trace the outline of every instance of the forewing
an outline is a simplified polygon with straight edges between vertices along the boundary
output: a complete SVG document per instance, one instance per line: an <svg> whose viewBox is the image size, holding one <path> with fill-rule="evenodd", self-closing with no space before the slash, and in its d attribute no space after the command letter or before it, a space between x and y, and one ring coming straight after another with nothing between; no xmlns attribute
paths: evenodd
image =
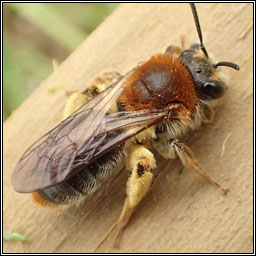
<svg viewBox="0 0 256 256"><path fill-rule="evenodd" d="M112 85L89 101L70 116L32 145L23 155L16 166L12 174L11 180L13 188L17 191L22 193L26 193L49 187L62 181L67 177L70 172L75 158L80 151L80 149L88 147L93 141L93 137L97 135L103 129L105 124L104 120L107 112L115 100L116 100L123 90L125 86L127 76Z"/></svg>
<svg viewBox="0 0 256 256"><path fill-rule="evenodd" d="M158 110L156 109L145 109L140 111L128 112L119 112L114 114L106 115L104 121L104 125L99 133L95 136L93 138L90 145L87 144L85 148L81 147L79 153L75 159L73 163L72 169L70 173L70 177L76 173L83 168L85 164L89 164L94 161L99 157L127 140L132 137L153 125L160 123L167 117L168 111L165 109Z"/></svg>
<svg viewBox="0 0 256 256"><path fill-rule="evenodd" d="M107 111L123 90L126 82L125 77L109 87L83 106L36 142L24 153L13 172L11 180L15 190L22 193L27 193L47 188L59 183L75 174L85 166L121 143L150 126L160 121L167 115L166 110L153 110L147 109L135 112L120 112L113 114L107 114Z"/></svg>

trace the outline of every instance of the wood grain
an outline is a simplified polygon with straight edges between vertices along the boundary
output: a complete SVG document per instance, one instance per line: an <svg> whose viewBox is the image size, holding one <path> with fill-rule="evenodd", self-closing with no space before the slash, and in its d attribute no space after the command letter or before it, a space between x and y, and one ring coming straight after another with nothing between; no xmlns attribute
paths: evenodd
<svg viewBox="0 0 256 256"><path fill-rule="evenodd" d="M200 162L212 177L230 190L227 196L223 196L212 186L206 183L193 173L186 169L180 175L178 171L181 165L178 160L165 162L160 158L158 169L161 170L152 189L135 212L124 234L120 250L113 249L113 234L108 238L97 252L118 252L221 253L248 253L253 251L252 235L253 231L253 113L253 36L253 5L249 3L211 4L197 4L205 42L207 50L215 55L218 60L237 62L242 69L238 72L226 68L226 72L230 77L229 87L222 105L217 111L215 121L211 124L203 127L189 138L188 143ZM10 175L21 155L32 143L60 121L66 100L65 91L84 88L92 77L103 70L114 69L124 74L132 68L140 61L149 58L152 54L162 52L170 44L179 45L183 34L188 45L198 40L189 4L122 4L86 39L22 105L19 109L14 112L4 124L3 161L3 232L17 229L28 237L28 241L24 243L4 240L4 253L32 253L60 252L85 253L92 252L102 238L119 217L125 196L125 185L128 174L124 171L119 173L112 182L107 183L86 202L74 207L66 207L53 209L43 208L34 205L29 194L19 194L14 192L10 184ZM62 87L54 93L49 93L48 89L57 86Z"/></svg>

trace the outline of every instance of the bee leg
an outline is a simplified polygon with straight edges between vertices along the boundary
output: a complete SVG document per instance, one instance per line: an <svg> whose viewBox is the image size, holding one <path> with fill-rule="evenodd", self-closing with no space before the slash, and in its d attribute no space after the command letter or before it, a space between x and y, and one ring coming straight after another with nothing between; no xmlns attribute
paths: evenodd
<svg viewBox="0 0 256 256"><path fill-rule="evenodd" d="M177 140L169 139L171 140L162 141L158 141L156 140L153 142L155 147L157 150L164 158L169 159L173 159L178 155L181 161L184 166L200 175L201 177L218 188L222 193L226 194L228 190L224 188L210 177L205 171L199 164L190 148L183 143L182 143Z"/></svg>
<svg viewBox="0 0 256 256"><path fill-rule="evenodd" d="M115 241L114 247L119 248L121 236L123 231L136 207L144 197L147 193L149 189L152 182L153 176L151 170L155 168L156 162L152 153L143 146L135 146L130 153L127 158L127 169L131 171L131 175L127 181L126 192L127 195L124 204L120 217L117 223L117 233Z"/></svg>
<svg viewBox="0 0 256 256"><path fill-rule="evenodd" d="M64 118L68 117L70 115L89 100L105 89L114 82L121 77L119 73L115 71L104 71L94 78L91 81L86 89L81 91L72 91L68 94L69 98L66 104L64 112Z"/></svg>
<svg viewBox="0 0 256 256"><path fill-rule="evenodd" d="M176 54L177 56L178 57L179 57L184 49L185 41L185 37L183 36L181 36L181 47L171 45L170 47L169 45L165 51L165 54Z"/></svg>
<svg viewBox="0 0 256 256"><path fill-rule="evenodd" d="M177 54L177 56L181 56L180 55L182 51L183 50L179 47L171 45L170 47L169 45L165 51L165 54L171 55L172 54Z"/></svg>
<svg viewBox="0 0 256 256"><path fill-rule="evenodd" d="M114 71L103 71L98 75L93 78L90 82L87 88L83 91L81 92L88 94L88 96L93 97L100 92L104 90L109 86L114 83L117 79L121 78L121 76L118 72Z"/></svg>
<svg viewBox="0 0 256 256"><path fill-rule="evenodd" d="M213 108L214 107L208 106L206 106L204 112L204 117L203 122L207 124L207 123L211 123L212 122L214 118L215 112Z"/></svg>
<svg viewBox="0 0 256 256"><path fill-rule="evenodd" d="M208 182L212 184L218 188L222 193L226 194L228 191L228 189L223 188L223 187L210 177L205 171L199 164L195 158L194 154L193 153L190 148L183 143L179 143L181 142L175 140L173 144L176 152L184 166L190 168L188 169L192 170L198 174L204 179Z"/></svg>

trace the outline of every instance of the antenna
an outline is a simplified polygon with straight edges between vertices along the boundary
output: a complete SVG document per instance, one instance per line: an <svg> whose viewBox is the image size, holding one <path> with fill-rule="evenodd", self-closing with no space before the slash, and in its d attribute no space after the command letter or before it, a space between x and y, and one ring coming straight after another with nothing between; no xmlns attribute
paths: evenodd
<svg viewBox="0 0 256 256"><path fill-rule="evenodd" d="M196 27L197 31L200 41L200 47L201 49L204 53L207 58L208 58L208 54L204 45L203 40L201 29L197 12L196 8L194 3L190 3L190 4L192 11ZM215 64L214 67L217 68L219 66L226 66L232 68L236 70L238 70L240 69L238 65L234 63L230 62L223 61Z"/></svg>
<svg viewBox="0 0 256 256"><path fill-rule="evenodd" d="M236 64L231 62L221 61L223 62L219 62L214 65L215 69L216 68L219 66L226 66L232 68L236 70L238 70L241 68Z"/></svg>
<svg viewBox="0 0 256 256"><path fill-rule="evenodd" d="M200 41L200 47L201 49L204 53L207 58L208 56L208 54L204 45L203 40L201 29L198 16L196 8L194 3L190 3L191 8L193 15L197 31Z"/></svg>

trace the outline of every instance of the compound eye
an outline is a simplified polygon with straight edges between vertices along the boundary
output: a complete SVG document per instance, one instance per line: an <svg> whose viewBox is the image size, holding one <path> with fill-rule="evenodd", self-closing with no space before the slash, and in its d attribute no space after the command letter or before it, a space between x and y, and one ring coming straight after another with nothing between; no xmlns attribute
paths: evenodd
<svg viewBox="0 0 256 256"><path fill-rule="evenodd" d="M209 81L205 83L204 84L203 89L204 93L207 98L212 98L216 99L222 97L224 95L225 91L225 86L222 82L216 81Z"/></svg>

